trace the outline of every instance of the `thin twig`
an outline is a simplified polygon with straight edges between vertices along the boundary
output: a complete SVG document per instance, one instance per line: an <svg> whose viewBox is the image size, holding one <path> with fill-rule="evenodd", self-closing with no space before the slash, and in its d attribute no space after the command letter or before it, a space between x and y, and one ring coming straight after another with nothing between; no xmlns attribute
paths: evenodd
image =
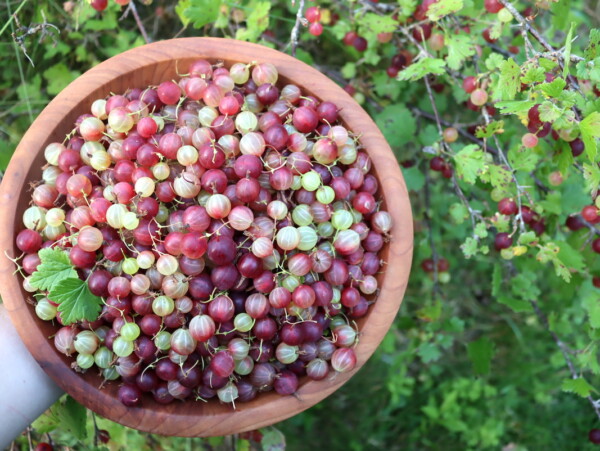
<svg viewBox="0 0 600 451"><path fill-rule="evenodd" d="M30 427L32 426L28 426L26 429L27 438L30 451L34 449L33 444L31 433L32 428Z"/></svg>
<svg viewBox="0 0 600 451"><path fill-rule="evenodd" d="M97 424L96 417L94 412L91 412L92 417L93 421L94 433L94 446L98 447L98 435L99 429Z"/></svg>
<svg viewBox="0 0 600 451"><path fill-rule="evenodd" d="M520 25L521 25L522 31L526 44L528 43L526 32L530 33L549 53L555 53L556 49L542 36L536 28L532 26L527 19L522 16L509 0L501 0L500 1L513 16ZM570 74L567 78L573 87L577 90L581 92L578 83ZM563 70L565 62L568 66L569 61L563 62L563 58L559 58L558 61L560 69ZM575 107L572 108L578 120L580 120L579 113ZM534 53L538 54L541 52L536 52Z"/></svg>
<svg viewBox="0 0 600 451"><path fill-rule="evenodd" d="M127 8L122 15L119 20L124 20L128 15L130 11L134 18L138 28L143 38L147 44L152 42L148 35L146 30L140 17L135 4L134 0L131 0Z"/></svg>
<svg viewBox="0 0 600 451"><path fill-rule="evenodd" d="M548 43L544 37L533 27L530 24L519 12L512 4L510 1L506 0L499 0L504 6L512 15L518 23L538 41L547 51L551 52L555 51L554 47Z"/></svg>
<svg viewBox="0 0 600 451"><path fill-rule="evenodd" d="M463 204L467 209L469 213L471 221L472 227L474 230L476 226L476 220L484 222L484 219L479 211L473 209L470 204L464 193L460 187L456 178L455 173L453 173L451 180L455 191L457 195ZM478 242L479 237L476 235L473 236Z"/></svg>
<svg viewBox="0 0 600 451"><path fill-rule="evenodd" d="M533 203L531 198L529 197L529 193L521 186L501 146L496 134L494 134L493 139L497 148L498 154L500 158L511 174L514 183L517 189L517 199L518 213L515 219L518 221L520 232L525 233L525 224L521 213L523 204L522 199L522 195L525 194L528 198L530 204ZM491 121L490 117L485 107L481 109L486 125L488 125Z"/></svg>
<svg viewBox="0 0 600 451"><path fill-rule="evenodd" d="M295 57L298 44L299 29L303 22L303 12L304 8L305 0L299 0L299 5L298 10L296 14L296 20L290 36L291 55Z"/></svg>
<svg viewBox="0 0 600 451"><path fill-rule="evenodd" d="M438 264L439 257L437 251L433 234L433 229L430 214L431 205L430 204L430 192L429 185L431 180L429 174L429 169L427 164L425 170L425 183L424 188L425 206L424 219L428 232L429 244L432 252L433 268L433 290L435 294L441 294L439 285Z"/></svg>
<svg viewBox="0 0 600 451"><path fill-rule="evenodd" d="M441 125L440 118L433 94L428 77L427 76L423 78L426 88L428 95L433 111L436 123L441 137L443 136L443 130ZM446 144L443 140L443 145L446 146Z"/></svg>
<svg viewBox="0 0 600 451"><path fill-rule="evenodd" d="M456 193L469 212L473 229L475 229L476 223L476 219L483 221L481 214L473 209L459 185L454 172L451 179ZM424 77L424 81L428 95L434 114L434 118L441 138L443 134L443 131L440 118L428 77ZM446 150L447 152L451 152L451 150L446 142L442 140L442 145ZM474 237L478 240L477 236Z"/></svg>

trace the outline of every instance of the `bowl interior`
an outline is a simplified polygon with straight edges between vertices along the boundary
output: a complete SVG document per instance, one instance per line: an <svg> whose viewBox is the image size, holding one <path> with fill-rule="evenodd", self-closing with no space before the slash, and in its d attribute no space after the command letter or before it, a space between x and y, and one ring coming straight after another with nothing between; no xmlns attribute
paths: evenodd
<svg viewBox="0 0 600 451"><path fill-rule="evenodd" d="M290 83L299 85L304 92L322 100L330 100L339 105L341 122L350 130L361 135L360 141L373 160L373 170L379 181L385 209L391 213L395 222L391 240L381 252L385 271L378 275L380 290L377 302L371 306L367 315L357 321L361 336L356 348L358 363L354 371L329 377L322 381L302 380L297 396L282 397L274 393L263 393L250 403L236 403L236 410L217 401L158 404L149 396L145 396L142 407L126 408L115 398L119 383L102 384L102 378L93 370L80 375L69 369L72 359L59 353L49 339L57 330L53 324L38 319L32 307L24 301L31 297L21 286L21 277L11 275L15 267L4 261L0 267L3 298L24 341L38 362L59 385L79 401L99 414L128 426L151 432L180 436L221 435L257 428L280 421L311 406L341 386L365 363L387 331L400 305L408 277L412 252L412 221L407 191L395 158L380 132L364 111L341 88L314 69L282 53L256 45L214 38L190 38L162 42L138 48L106 61L82 76L68 87L44 110L20 143L2 184L0 200L7 213L0 221L6 231L0 241L3 250L14 256L20 254L14 243L15 233L23 229L22 216L31 199L29 183L41 179L42 167L45 163L43 150L50 142L62 142L80 114L88 112L92 102L111 93L123 93L128 89L158 84L162 81L180 78L192 61L203 57L214 63L223 62L227 67L236 62L269 61L277 67L280 74L279 85Z"/></svg>

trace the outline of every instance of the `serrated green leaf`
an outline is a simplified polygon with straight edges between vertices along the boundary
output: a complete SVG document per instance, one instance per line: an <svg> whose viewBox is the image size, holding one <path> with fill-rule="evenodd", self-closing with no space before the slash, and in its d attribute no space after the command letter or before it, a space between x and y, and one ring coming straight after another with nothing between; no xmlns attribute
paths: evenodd
<svg viewBox="0 0 600 451"><path fill-rule="evenodd" d="M595 162L597 155L597 145L596 138L600 137L600 112L593 112L580 122L579 126L581 134L581 138L585 145L585 150L588 157L591 162Z"/></svg>
<svg viewBox="0 0 600 451"><path fill-rule="evenodd" d="M395 31L399 23L390 16L382 15L368 12L358 19L359 28L361 36L370 35L376 35L379 33L386 33Z"/></svg>
<svg viewBox="0 0 600 451"><path fill-rule="evenodd" d="M423 343L417 350L417 355L421 358L424 363L428 363L436 361L441 357L442 353L438 346L434 343L429 342L427 343Z"/></svg>
<svg viewBox="0 0 600 451"><path fill-rule="evenodd" d="M391 147L399 147L409 142L414 139L414 135L416 131L416 122L414 116L407 107L401 104L396 104L385 107L380 113L375 116L375 120Z"/></svg>
<svg viewBox="0 0 600 451"><path fill-rule="evenodd" d="M460 246L462 251L465 256L465 258L469 259L470 258L477 254L478 250L478 242L475 238L471 237L467 237L462 245Z"/></svg>
<svg viewBox="0 0 600 451"><path fill-rule="evenodd" d="M543 83L538 86L545 95L553 98L557 97L561 94L564 89L566 85L566 81L562 78L557 78L549 83Z"/></svg>
<svg viewBox="0 0 600 451"><path fill-rule="evenodd" d="M353 62L347 62L341 69L341 73L343 77L347 79L351 79L355 77L356 75L356 64Z"/></svg>
<svg viewBox="0 0 600 451"><path fill-rule="evenodd" d="M599 56L600 44L600 29L591 29L589 32L589 41L587 46L584 52L584 55L587 60L592 60Z"/></svg>
<svg viewBox="0 0 600 451"><path fill-rule="evenodd" d="M407 17L412 15L416 9L418 2L417 0L398 0L398 5L399 5L402 16L403 16Z"/></svg>
<svg viewBox="0 0 600 451"><path fill-rule="evenodd" d="M571 148L564 142L560 150L554 154L552 161L557 165L558 169L563 176L566 175L575 160L573 156L573 152L571 152Z"/></svg>
<svg viewBox="0 0 600 451"><path fill-rule="evenodd" d="M467 207L461 203L458 202L451 205L449 209L449 213L453 223L456 224L461 224L469 217L469 213Z"/></svg>
<svg viewBox="0 0 600 451"><path fill-rule="evenodd" d="M588 297L583 299L582 306L586 311L588 315L589 321L589 325L594 329L600 329L600 304L596 298Z"/></svg>
<svg viewBox="0 0 600 451"><path fill-rule="evenodd" d="M519 235L518 242L520 244L526 245L531 243L537 240L537 237L534 231L529 231L523 233Z"/></svg>
<svg viewBox="0 0 600 451"><path fill-rule="evenodd" d="M314 64L314 60L311 54L303 49L301 48L297 48L296 51L296 58L303 62L307 64L312 65Z"/></svg>
<svg viewBox="0 0 600 451"><path fill-rule="evenodd" d="M258 35L265 31L269 26L269 15L271 4L269 1L261 1L252 3L252 11L245 21L249 30Z"/></svg>
<svg viewBox="0 0 600 451"><path fill-rule="evenodd" d="M194 28L201 28L213 22L218 18L221 1L219 0L190 0L183 12L183 16L187 18Z"/></svg>
<svg viewBox="0 0 600 451"><path fill-rule="evenodd" d="M481 238L485 238L488 236L487 225L483 222L478 222L474 229L475 236L476 235Z"/></svg>
<svg viewBox="0 0 600 451"><path fill-rule="evenodd" d="M520 146L514 146L508 151L508 156L509 162L515 171L524 171L528 172L532 171L536 168L537 164L542 157L538 154L530 151L530 149L525 149Z"/></svg>
<svg viewBox="0 0 600 451"><path fill-rule="evenodd" d="M59 281L51 290L49 294L49 299L59 304L58 309L64 324L68 325L78 321L84 320L93 321L97 319L101 310L102 300L101 298L92 294L89 289L87 283L77 278L67 278Z"/></svg>
<svg viewBox="0 0 600 451"><path fill-rule="evenodd" d="M576 125L575 114L572 109L563 109L560 116L556 119L552 125L555 130L572 129Z"/></svg>
<svg viewBox="0 0 600 451"><path fill-rule="evenodd" d="M538 252L536 255L536 259L542 263L551 262L554 267L556 275L562 278L566 283L570 282L572 276L567 266L563 263L559 257L560 248L556 243L552 242L548 242L541 246Z"/></svg>
<svg viewBox="0 0 600 451"><path fill-rule="evenodd" d="M543 208L545 212L551 213L559 216L562 212L561 201L562 195L560 191L556 191L548 194L546 198L538 203Z"/></svg>
<svg viewBox="0 0 600 451"><path fill-rule="evenodd" d="M60 407L60 403L57 402L49 409L41 415L32 423L32 427L39 433L42 434L50 432L57 428L60 424L60 420L57 415L57 411Z"/></svg>
<svg viewBox="0 0 600 451"><path fill-rule="evenodd" d="M499 21L495 21L489 29L489 34L491 39L497 39L501 36L504 24Z"/></svg>
<svg viewBox="0 0 600 451"><path fill-rule="evenodd" d="M541 121L546 122L554 122L561 114L561 109L559 108L553 103L549 101L545 101L540 104L539 111L539 116Z"/></svg>
<svg viewBox="0 0 600 451"><path fill-rule="evenodd" d="M516 114L523 113L527 111L538 102L532 101L506 101L502 102L499 102L494 105L499 109L501 114Z"/></svg>
<svg viewBox="0 0 600 451"><path fill-rule="evenodd" d="M569 70L571 54L573 32L575 27L575 23L571 22L570 28L566 38L563 56L564 65L563 70L563 77L567 77L569 74Z"/></svg>
<svg viewBox="0 0 600 451"><path fill-rule="evenodd" d="M417 166L415 166L408 168L402 168L402 173L406 183L408 189L414 191L420 191L423 187L425 183L425 177L421 171Z"/></svg>
<svg viewBox="0 0 600 451"><path fill-rule="evenodd" d="M579 271L583 270L585 266L585 262L583 256L579 250L573 248L569 243L560 241L556 243L560 249L558 256L563 263L569 268Z"/></svg>
<svg viewBox="0 0 600 451"><path fill-rule="evenodd" d="M543 68L539 67L529 67L525 73L521 78L521 82L525 84L537 83L545 81L545 72Z"/></svg>
<svg viewBox="0 0 600 451"><path fill-rule="evenodd" d="M548 58L539 58L538 60L538 64L547 72L552 71L558 64L556 61L547 59Z"/></svg>
<svg viewBox="0 0 600 451"><path fill-rule="evenodd" d="M118 24L117 17L115 13L111 11L107 11L106 13L102 15L101 19L97 19L91 18L84 21L82 29L89 31L98 31L113 30L117 28ZM52 57L52 55L44 55L48 58Z"/></svg>
<svg viewBox="0 0 600 451"><path fill-rule="evenodd" d="M236 32L236 39L248 41L256 41L260 36L269 26L269 13L271 5L270 2L264 1L260 1L252 4L252 11L246 20L246 27L239 28Z"/></svg>
<svg viewBox="0 0 600 451"><path fill-rule="evenodd" d="M445 45L448 50L448 54L446 60L448 67L454 70L459 70L465 60L474 55L476 51L472 39L467 35L450 33L445 36Z"/></svg>
<svg viewBox="0 0 600 451"><path fill-rule="evenodd" d="M441 74L445 73L445 61L441 59L429 58L423 58L400 72L397 76L398 80L412 81L420 79L430 74Z"/></svg>
<svg viewBox="0 0 600 451"><path fill-rule="evenodd" d="M47 86L46 88L49 95L56 95L72 81L80 75L80 72L76 71L72 71L63 63L61 62L54 65L47 69L43 72L43 77L47 82Z"/></svg>
<svg viewBox="0 0 600 451"><path fill-rule="evenodd" d="M57 415L60 420L61 427L73 435L79 440L84 440L87 435L86 426L87 414L87 410L70 396L67 396L65 401L57 411Z"/></svg>
<svg viewBox="0 0 600 451"><path fill-rule="evenodd" d="M530 302L512 297L503 295L502 295L497 298L498 302L508 307L516 313L528 312L532 312L533 308Z"/></svg>
<svg viewBox="0 0 600 451"><path fill-rule="evenodd" d="M528 301L536 300L540 294L540 290L537 285L537 274L533 273L519 273L511 279L511 290L513 295L521 299Z"/></svg>
<svg viewBox="0 0 600 451"><path fill-rule="evenodd" d="M489 180L493 187L498 188L502 188L507 186L512 183L512 175L510 171L502 166L493 164L494 165L489 165Z"/></svg>
<svg viewBox="0 0 600 451"><path fill-rule="evenodd" d="M580 102L584 100L579 92L575 92L567 90L564 90L558 98L562 103L565 108L570 108Z"/></svg>
<svg viewBox="0 0 600 451"><path fill-rule="evenodd" d="M185 15L185 10L189 8L191 5L191 1L193 0L179 0L175 6L175 11L177 15L181 21L184 27L186 27L190 23L190 19Z"/></svg>
<svg viewBox="0 0 600 451"><path fill-rule="evenodd" d="M484 152L476 145L468 145L458 152L453 157L458 177L462 179L467 183L474 184L479 173L484 170L485 162Z"/></svg>
<svg viewBox="0 0 600 451"><path fill-rule="evenodd" d="M517 93L521 83L520 78L520 68L511 57L509 59L503 62L500 68L500 75L497 86L497 89L495 93L495 98L506 101L514 99L516 94Z"/></svg>
<svg viewBox="0 0 600 451"><path fill-rule="evenodd" d="M584 366L586 368L591 370L593 374L597 375L600 374L600 363L598 360L598 345L592 345L585 352L578 354L577 358L580 365Z"/></svg>
<svg viewBox="0 0 600 451"><path fill-rule="evenodd" d="M433 21L437 21L443 17L450 14L458 11L463 8L463 0L439 0L435 3L431 4L427 10L427 17Z"/></svg>
<svg viewBox="0 0 600 451"><path fill-rule="evenodd" d="M481 138L488 138L496 134L500 134L504 132L504 121L493 121L488 124L477 127L476 132L476 137Z"/></svg>
<svg viewBox="0 0 600 451"><path fill-rule="evenodd" d="M264 451L284 451L286 447L286 442L285 437L283 433L277 429L273 427L268 427L270 428L260 429L263 435L261 441L261 446Z"/></svg>
<svg viewBox="0 0 600 451"><path fill-rule="evenodd" d="M494 353L494 346L488 337L482 337L477 340L470 342L467 346L467 352L473 366L473 369L476 374L483 375L488 374L490 369L491 360Z"/></svg>
<svg viewBox="0 0 600 451"><path fill-rule="evenodd" d="M563 391L577 394L581 397L588 397L591 393L597 391L582 377L574 379L567 379L563 380L561 387Z"/></svg>
<svg viewBox="0 0 600 451"><path fill-rule="evenodd" d="M31 285L41 290L50 290L60 281L67 278L77 278L77 273L73 267L67 254L63 250L46 248L39 251L39 255L41 263L31 277L30 282Z"/></svg>
<svg viewBox="0 0 600 451"><path fill-rule="evenodd" d="M486 58L485 63L486 68L490 71L500 68L504 61L505 61L502 55L498 53L493 52Z"/></svg>
<svg viewBox="0 0 600 451"><path fill-rule="evenodd" d="M600 169L597 165L593 165L586 163L583 166L583 175L586 182L586 190L593 194L597 193L600 185Z"/></svg>
<svg viewBox="0 0 600 451"><path fill-rule="evenodd" d="M577 73L577 77L583 79L588 79L593 82L597 83L600 82L600 57L597 57L590 61L580 61L576 66Z"/></svg>
<svg viewBox="0 0 600 451"><path fill-rule="evenodd" d="M442 305L440 301L436 301L426 305L420 309L416 313L418 318L424 321L432 322L436 321L440 318L442 311Z"/></svg>
<svg viewBox="0 0 600 451"><path fill-rule="evenodd" d="M389 77L385 71L378 71L373 76L373 88L375 92L378 96L384 97L388 97L392 100L397 100L402 91L402 87L405 83L397 82L391 82Z"/></svg>
<svg viewBox="0 0 600 451"><path fill-rule="evenodd" d="M336 22L335 25L329 27L330 32L337 38L335 39L341 40L345 35L345 34L353 29L353 27L348 21L341 19Z"/></svg>

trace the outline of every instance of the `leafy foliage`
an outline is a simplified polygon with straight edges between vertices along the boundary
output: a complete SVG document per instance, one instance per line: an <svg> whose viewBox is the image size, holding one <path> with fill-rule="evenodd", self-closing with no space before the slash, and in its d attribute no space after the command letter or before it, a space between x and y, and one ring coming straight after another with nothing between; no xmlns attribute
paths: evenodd
<svg viewBox="0 0 600 451"><path fill-rule="evenodd" d="M63 250L46 248L39 252L41 263L31 277L31 284L37 288L49 291L48 298L59 305L58 310L65 326L80 320L94 321L98 316L103 300L91 293L86 282L80 279L71 262L68 255Z"/></svg>
<svg viewBox="0 0 600 451"><path fill-rule="evenodd" d="M57 249L47 249L40 250L39 255L41 262L37 269L32 275L30 282L34 287L44 290L50 290L54 288L60 280L68 278L76 278L77 274L70 261L68 256L64 251Z"/></svg>

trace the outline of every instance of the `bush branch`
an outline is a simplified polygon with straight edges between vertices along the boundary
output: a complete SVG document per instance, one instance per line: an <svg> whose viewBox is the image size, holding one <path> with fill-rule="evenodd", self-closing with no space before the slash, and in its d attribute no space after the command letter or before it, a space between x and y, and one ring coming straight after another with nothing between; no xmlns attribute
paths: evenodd
<svg viewBox="0 0 600 451"><path fill-rule="evenodd" d="M302 24L303 20L303 13L305 2L305 0L299 0L299 5L298 10L296 14L296 20L290 36L291 55L295 57L298 44L299 30Z"/></svg>
<svg viewBox="0 0 600 451"><path fill-rule="evenodd" d="M558 336L555 332L551 330L546 316L539 307L537 301L533 300L530 302L540 322L549 333L560 350L566 363L572 378L576 379L580 377L576 370L574 365L569 355L569 350L562 340ZM598 418L600 419L600 407L591 396L586 396L592 406Z"/></svg>
<svg viewBox="0 0 600 451"><path fill-rule="evenodd" d="M139 30L143 38L147 44L153 41L149 37L137 10L134 0L131 0L127 8L119 20L122 20L126 18L130 12L133 16Z"/></svg>

